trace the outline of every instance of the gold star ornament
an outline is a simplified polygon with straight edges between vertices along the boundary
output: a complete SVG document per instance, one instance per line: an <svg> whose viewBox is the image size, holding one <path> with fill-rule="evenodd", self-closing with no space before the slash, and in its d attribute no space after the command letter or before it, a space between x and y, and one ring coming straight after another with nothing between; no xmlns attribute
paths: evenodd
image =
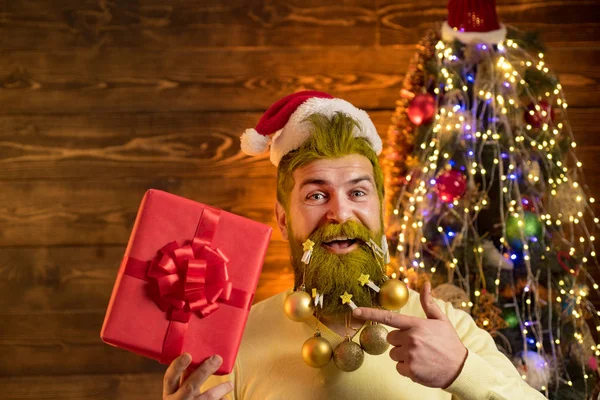
<svg viewBox="0 0 600 400"><path fill-rule="evenodd" d="M304 252L311 251L313 248L315 243L309 239L307 239L303 244L303 250Z"/></svg>
<svg viewBox="0 0 600 400"><path fill-rule="evenodd" d="M351 298L352 300L353 295L348 293L345 291L343 295L340 296L341 300L342 300L342 304L348 304L352 302Z"/></svg>
<svg viewBox="0 0 600 400"><path fill-rule="evenodd" d="M367 274L361 274L361 275L358 279L359 283L363 286L367 284L370 280L370 276Z"/></svg>

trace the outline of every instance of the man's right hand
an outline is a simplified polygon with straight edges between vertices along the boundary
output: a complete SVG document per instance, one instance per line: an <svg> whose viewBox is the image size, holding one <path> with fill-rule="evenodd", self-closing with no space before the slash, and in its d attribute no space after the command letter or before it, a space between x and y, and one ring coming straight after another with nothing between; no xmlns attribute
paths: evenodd
<svg viewBox="0 0 600 400"><path fill-rule="evenodd" d="M203 393L200 392L200 388L210 376L215 373L222 362L222 358L216 354L205 361L193 372L187 378L183 375L193 359L190 354L184 353L173 361L169 366L164 376L163 387L163 400L189 400L193 399L212 400L217 400L222 398L228 393L232 391L233 387L232 382L225 382L211 388Z"/></svg>

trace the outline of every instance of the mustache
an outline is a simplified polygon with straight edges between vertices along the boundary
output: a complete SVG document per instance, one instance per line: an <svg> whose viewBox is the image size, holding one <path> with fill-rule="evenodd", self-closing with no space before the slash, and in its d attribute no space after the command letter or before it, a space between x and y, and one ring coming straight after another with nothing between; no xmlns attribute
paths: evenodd
<svg viewBox="0 0 600 400"><path fill-rule="evenodd" d="M324 243L330 242L340 237L344 237L350 239L356 239L361 241L366 244L371 239L375 239L374 235L367 227L356 221L351 220L340 224L332 223L320 227L312 233L309 237L314 243L318 245Z"/></svg>

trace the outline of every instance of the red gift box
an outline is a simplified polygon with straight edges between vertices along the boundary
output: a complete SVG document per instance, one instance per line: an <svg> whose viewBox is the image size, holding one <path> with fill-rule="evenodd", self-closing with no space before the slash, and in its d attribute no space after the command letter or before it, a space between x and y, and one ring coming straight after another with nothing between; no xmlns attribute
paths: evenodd
<svg viewBox="0 0 600 400"><path fill-rule="evenodd" d="M102 328L101 337L104 342L168 364L185 351L192 355L194 367L213 354L219 354L224 360L216 374L229 374L233 368L266 253L272 230L269 226L171 194L156 190L149 190L143 198L124 258L121 264Z"/></svg>

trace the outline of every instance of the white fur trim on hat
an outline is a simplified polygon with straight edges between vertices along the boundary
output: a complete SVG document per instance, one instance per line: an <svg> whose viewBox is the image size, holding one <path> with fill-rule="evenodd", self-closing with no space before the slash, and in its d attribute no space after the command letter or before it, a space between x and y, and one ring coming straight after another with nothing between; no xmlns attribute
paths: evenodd
<svg viewBox="0 0 600 400"><path fill-rule="evenodd" d="M314 97L309 99L298 107L290 117L288 123L279 131L273 136L271 144L270 157L272 163L277 166L281 160L287 153L300 147L309 138L312 125L305 119L310 115L317 113L323 114L329 118L333 117L338 111L346 114L355 119L360 124L360 129L354 129L354 137L364 137L369 142L375 153L379 155L382 150L382 142L373 123L365 111L357 108L347 101L337 98L332 99L326 98L318 98Z"/></svg>
<svg viewBox="0 0 600 400"><path fill-rule="evenodd" d="M442 27L442 41L450 42L456 39L465 44L474 43L481 43L496 44L505 40L507 32L506 27L502 24L500 24L500 29L487 32L462 32L453 28L445 21Z"/></svg>
<svg viewBox="0 0 600 400"><path fill-rule="evenodd" d="M246 130L245 130L241 137L241 148L244 153L250 155L254 156L259 155L263 153L267 150L270 140L271 139L267 136L259 134L255 129L251 128Z"/></svg>

